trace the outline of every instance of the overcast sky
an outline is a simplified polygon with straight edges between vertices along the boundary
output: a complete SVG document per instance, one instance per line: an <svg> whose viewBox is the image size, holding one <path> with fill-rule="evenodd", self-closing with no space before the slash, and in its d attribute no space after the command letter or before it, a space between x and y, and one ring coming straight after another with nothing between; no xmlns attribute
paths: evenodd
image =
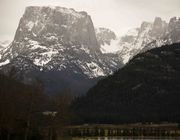
<svg viewBox="0 0 180 140"><path fill-rule="evenodd" d="M129 29L140 26L142 21L153 21L155 17L159 16L168 21L170 17L174 17L175 16L180 17L180 0L0 0L0 40L9 39L13 39L14 35L20 19L24 12L26 6L33 5L48 6L46 5L59 6L64 7L73 8L78 11L87 11L89 15L91 15L93 21L95 26L100 27L108 27L114 31L118 34L123 34Z"/></svg>

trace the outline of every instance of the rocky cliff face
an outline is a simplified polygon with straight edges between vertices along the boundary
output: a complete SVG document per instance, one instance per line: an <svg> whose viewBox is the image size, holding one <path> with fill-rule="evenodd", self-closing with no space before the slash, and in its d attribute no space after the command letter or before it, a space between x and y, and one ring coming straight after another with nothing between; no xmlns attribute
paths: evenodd
<svg viewBox="0 0 180 140"><path fill-rule="evenodd" d="M79 86L79 90L76 92L80 92L81 88L80 87L82 83L87 85L83 88L86 90L93 84L92 79L97 78L111 74L115 70L120 67L121 67L121 63L118 58L117 54L109 54L103 55L100 50L100 46L97 40L93 24L90 16L85 12L78 12L74 10L61 7L38 7L27 7L25 13L21 19L13 41L11 45L2 52L1 64L6 62L6 65L1 68L3 71L8 72L14 66L20 73L24 73L24 76L21 76L24 81L30 81L34 78L38 78L45 82L45 86L49 88L48 89L68 87L68 85L73 86L73 90ZM60 87L56 84L59 82Z"/></svg>
<svg viewBox="0 0 180 140"><path fill-rule="evenodd" d="M170 44L178 42L180 42L179 35L180 37L180 23L179 25L180 20L176 18L174 18L170 19L169 23L167 23L161 19L162 18L156 17L153 23L145 22L142 23L140 28L137 29L139 30L133 29L137 31L131 39L131 41L122 39L129 36L122 37L120 41L120 46L121 50L119 52L118 51L120 58L121 56L125 63L135 55L141 52L143 52L156 47L159 47L166 44Z"/></svg>
<svg viewBox="0 0 180 140"><path fill-rule="evenodd" d="M50 44L57 44L57 42L63 44L81 44L86 45L87 48L92 49L97 49L98 47L97 41L95 35L93 24L89 15L85 12L76 12L76 11L72 9L68 9L60 7L28 7L25 12L24 16L22 17L18 28L15 37L15 41L17 42L21 42L24 38L28 37L37 41L42 42L45 44L49 43Z"/></svg>
<svg viewBox="0 0 180 140"><path fill-rule="evenodd" d="M38 47L42 49L46 47L54 49L56 48L52 45L56 45L58 44L59 46L66 45L84 45L82 46L86 49L97 51L98 51L98 44L96 38L94 29L93 24L90 17L87 13L83 12L77 12L72 9L68 9L60 7L28 7L20 21L18 29L17 29L15 37L11 49L12 47L12 54L14 58L26 49L30 49L31 47L36 45L37 49Z"/></svg>
<svg viewBox="0 0 180 140"><path fill-rule="evenodd" d="M0 60L1 58L2 50L6 48L7 46L8 48L8 45L12 42L8 40L2 40L4 41L0 41Z"/></svg>

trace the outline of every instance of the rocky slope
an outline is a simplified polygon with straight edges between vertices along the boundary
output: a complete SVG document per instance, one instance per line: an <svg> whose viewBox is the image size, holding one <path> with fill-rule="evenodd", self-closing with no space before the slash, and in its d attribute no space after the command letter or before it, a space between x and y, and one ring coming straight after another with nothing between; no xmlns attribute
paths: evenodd
<svg viewBox="0 0 180 140"><path fill-rule="evenodd" d="M118 58L117 54L102 54L100 50L100 46L97 40L93 24L90 16L85 12L78 12L73 9L69 9L61 7L46 7L30 6L32 7L27 7L25 13L21 19L13 41L11 45L7 48L3 50L1 59L0 63L2 71L7 73L14 67L20 73L22 80L28 83L34 79L39 79L43 81L48 92L54 92L61 91L65 89L71 89L72 92L81 93L87 90L95 82L94 78L97 78L111 74L111 73L122 65ZM83 84L84 88L82 89Z"/></svg>
<svg viewBox="0 0 180 140"><path fill-rule="evenodd" d="M11 41L7 40L3 41L0 41L0 60L1 60L3 52L3 50L7 47L8 47L9 44L10 46ZM1 63L0 66L5 64L3 63Z"/></svg>
<svg viewBox="0 0 180 140"><path fill-rule="evenodd" d="M4 49L4 45L3 47L0 43L0 51Z"/></svg>
<svg viewBox="0 0 180 140"><path fill-rule="evenodd" d="M166 21L163 21L160 17L155 18L155 19L153 23L148 22L144 22L142 23L140 28L137 28L130 31L130 36L129 33L121 38L120 41L119 46L120 44L119 56L123 59L124 63L127 63L132 57L141 52L143 52L153 48L162 46L163 45L170 44L178 42L180 42L180 19L178 19L175 17L170 19L169 23L166 23Z"/></svg>
<svg viewBox="0 0 180 140"><path fill-rule="evenodd" d="M111 76L99 81L97 85L90 89L86 96L79 98L75 102L72 106L74 110L79 118L79 123L118 123L126 123L149 122L180 122L180 110L179 112L180 104L179 100L180 96L180 64L180 43L153 49L144 53L139 54L132 59L126 66L119 70ZM76 122L78 120L76 117Z"/></svg>
<svg viewBox="0 0 180 140"><path fill-rule="evenodd" d="M5 47L0 44L0 50L1 52L4 48Z"/></svg>

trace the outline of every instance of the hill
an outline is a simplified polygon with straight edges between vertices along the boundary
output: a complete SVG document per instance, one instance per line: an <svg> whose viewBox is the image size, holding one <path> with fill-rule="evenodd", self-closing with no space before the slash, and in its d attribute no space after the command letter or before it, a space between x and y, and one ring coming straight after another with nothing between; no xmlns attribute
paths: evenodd
<svg viewBox="0 0 180 140"><path fill-rule="evenodd" d="M125 123L148 122L162 122L166 121L171 122L180 122L180 110L179 112L180 104L179 100L180 98L180 64L180 43L176 43L178 44L169 45L154 49L148 51L144 53L136 55L126 66L116 72L111 76L99 81L96 86L95 86L88 91L87 95L77 99L72 106L73 109L78 117L80 123Z"/></svg>

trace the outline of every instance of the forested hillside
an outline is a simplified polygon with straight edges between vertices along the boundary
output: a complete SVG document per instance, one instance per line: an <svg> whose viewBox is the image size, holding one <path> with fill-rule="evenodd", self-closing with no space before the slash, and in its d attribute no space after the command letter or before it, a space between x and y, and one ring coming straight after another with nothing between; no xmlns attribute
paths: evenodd
<svg viewBox="0 0 180 140"><path fill-rule="evenodd" d="M112 75L98 82L97 85L90 89L86 96L77 99L73 105L73 109L76 113L78 117L80 123L124 123L147 122L162 122L166 121L171 122L180 122L180 101L179 103L180 95L180 43L154 49L138 55L133 58L125 67L119 70Z"/></svg>

